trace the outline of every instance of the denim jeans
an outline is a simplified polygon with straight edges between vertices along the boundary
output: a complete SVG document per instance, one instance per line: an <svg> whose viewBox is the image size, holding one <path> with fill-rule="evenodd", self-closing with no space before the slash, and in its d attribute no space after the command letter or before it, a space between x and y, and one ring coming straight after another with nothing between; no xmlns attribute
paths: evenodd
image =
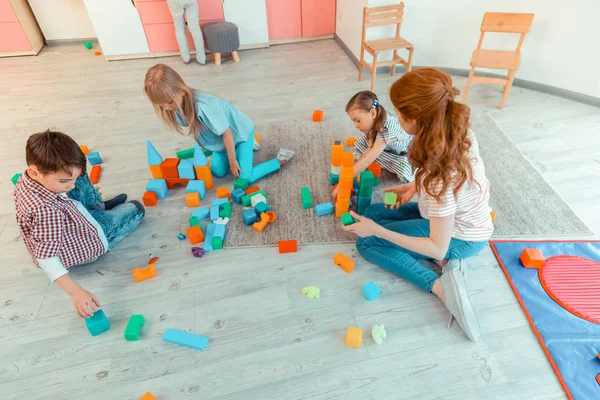
<svg viewBox="0 0 600 400"><path fill-rule="evenodd" d="M420 263L416 258L432 260L431 258L403 248L386 240L373 236L362 238L358 237L356 242L357 250L366 260L400 276L404 278L426 291L430 292L433 285L439 277L435 272ZM402 205L397 211L387 208L382 204L375 204L368 207L364 215L389 230L409 236L416 237L430 237L430 221L421 217L416 201ZM487 241L477 242L470 242L452 238L449 245L445 259L461 259L470 257L480 252L488 243Z"/></svg>
<svg viewBox="0 0 600 400"><path fill-rule="evenodd" d="M80 201L98 223L102 229L107 239L109 250L113 249L116 244L129 235L139 226L145 215L144 207L137 201L128 202L117 206L109 210L105 210L105 204L101 197L91 183L87 174L84 174L76 180L74 189L68 192L68 197L74 200Z"/></svg>
<svg viewBox="0 0 600 400"><path fill-rule="evenodd" d="M280 162L275 158L254 166L253 161L254 134L251 134L246 142L241 142L236 145L236 158L242 171L240 177L252 183L280 169ZM230 169L227 152L212 152L211 171L214 176L221 178L229 173Z"/></svg>
<svg viewBox="0 0 600 400"><path fill-rule="evenodd" d="M202 64L206 64L205 48L201 29L199 23L198 4L196 0L168 0L167 4L172 15L175 27L176 37L183 61L190 62L190 52L187 40L186 29L186 22L193 39L196 50L196 61Z"/></svg>

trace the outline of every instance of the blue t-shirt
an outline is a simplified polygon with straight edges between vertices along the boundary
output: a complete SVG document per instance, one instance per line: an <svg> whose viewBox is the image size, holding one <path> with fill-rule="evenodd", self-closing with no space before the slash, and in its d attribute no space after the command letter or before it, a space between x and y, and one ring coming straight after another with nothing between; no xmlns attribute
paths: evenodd
<svg viewBox="0 0 600 400"><path fill-rule="evenodd" d="M197 137L198 142L206 149L217 152L222 152L226 151L222 135L229 127L232 131L235 145L241 142L246 142L254 130L254 123L250 118L236 108L230 103L218 97L205 93L195 92L194 98L198 119L202 125L201 130ZM177 118L180 125L185 126L178 112L176 112Z"/></svg>

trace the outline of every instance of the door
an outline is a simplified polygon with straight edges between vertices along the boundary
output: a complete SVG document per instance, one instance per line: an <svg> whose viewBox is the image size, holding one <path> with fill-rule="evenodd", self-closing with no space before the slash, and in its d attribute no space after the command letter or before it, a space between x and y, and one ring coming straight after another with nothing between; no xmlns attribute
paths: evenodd
<svg viewBox="0 0 600 400"><path fill-rule="evenodd" d="M336 0L302 0L302 36L308 37L334 34L335 28Z"/></svg>
<svg viewBox="0 0 600 400"><path fill-rule="evenodd" d="M301 0L266 0L269 40L278 40L302 37L302 21Z"/></svg>
<svg viewBox="0 0 600 400"><path fill-rule="evenodd" d="M223 4L224 14L225 21L231 22L237 25L239 30L240 46L246 46L259 45L263 46L268 45L269 39L266 5L264 0L225 0Z"/></svg>

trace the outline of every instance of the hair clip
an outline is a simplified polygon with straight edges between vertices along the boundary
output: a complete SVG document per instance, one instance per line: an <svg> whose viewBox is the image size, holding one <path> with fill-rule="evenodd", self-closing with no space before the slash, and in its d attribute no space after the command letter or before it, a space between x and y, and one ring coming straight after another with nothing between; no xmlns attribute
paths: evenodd
<svg viewBox="0 0 600 400"><path fill-rule="evenodd" d="M373 102L372 108L377 108L379 106L379 102L378 99L374 99Z"/></svg>

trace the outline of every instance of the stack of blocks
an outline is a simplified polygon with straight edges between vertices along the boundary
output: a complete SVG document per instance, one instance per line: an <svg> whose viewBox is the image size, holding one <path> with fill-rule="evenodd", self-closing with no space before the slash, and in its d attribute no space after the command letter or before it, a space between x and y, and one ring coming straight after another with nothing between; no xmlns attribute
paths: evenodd
<svg viewBox="0 0 600 400"><path fill-rule="evenodd" d="M339 177L341 170L342 159L343 151L344 147L341 141L336 141L332 143L331 160L330 183L331 187L337 185L339 181Z"/></svg>
<svg viewBox="0 0 600 400"><path fill-rule="evenodd" d="M82 145L80 147L82 151L87 157L89 162L92 166L92 168L89 174L89 178L92 184L97 184L102 170L102 160L98 152L89 152L88 146Z"/></svg>
<svg viewBox="0 0 600 400"><path fill-rule="evenodd" d="M381 174L381 169L382 169L381 165L377 163L372 163L368 168L368 170L372 172L374 176L375 180L374 186L380 185L379 184L379 182Z"/></svg>
<svg viewBox="0 0 600 400"><path fill-rule="evenodd" d="M364 171L360 173L358 201L357 210L358 215L363 215L367 207L371 204L373 187L375 186L375 179L374 175L372 171Z"/></svg>
<svg viewBox="0 0 600 400"><path fill-rule="evenodd" d="M350 206L350 201L354 185L354 158L352 153L342 153L342 157L341 168L339 178L337 199L335 206L335 214L338 218L349 212Z"/></svg>

